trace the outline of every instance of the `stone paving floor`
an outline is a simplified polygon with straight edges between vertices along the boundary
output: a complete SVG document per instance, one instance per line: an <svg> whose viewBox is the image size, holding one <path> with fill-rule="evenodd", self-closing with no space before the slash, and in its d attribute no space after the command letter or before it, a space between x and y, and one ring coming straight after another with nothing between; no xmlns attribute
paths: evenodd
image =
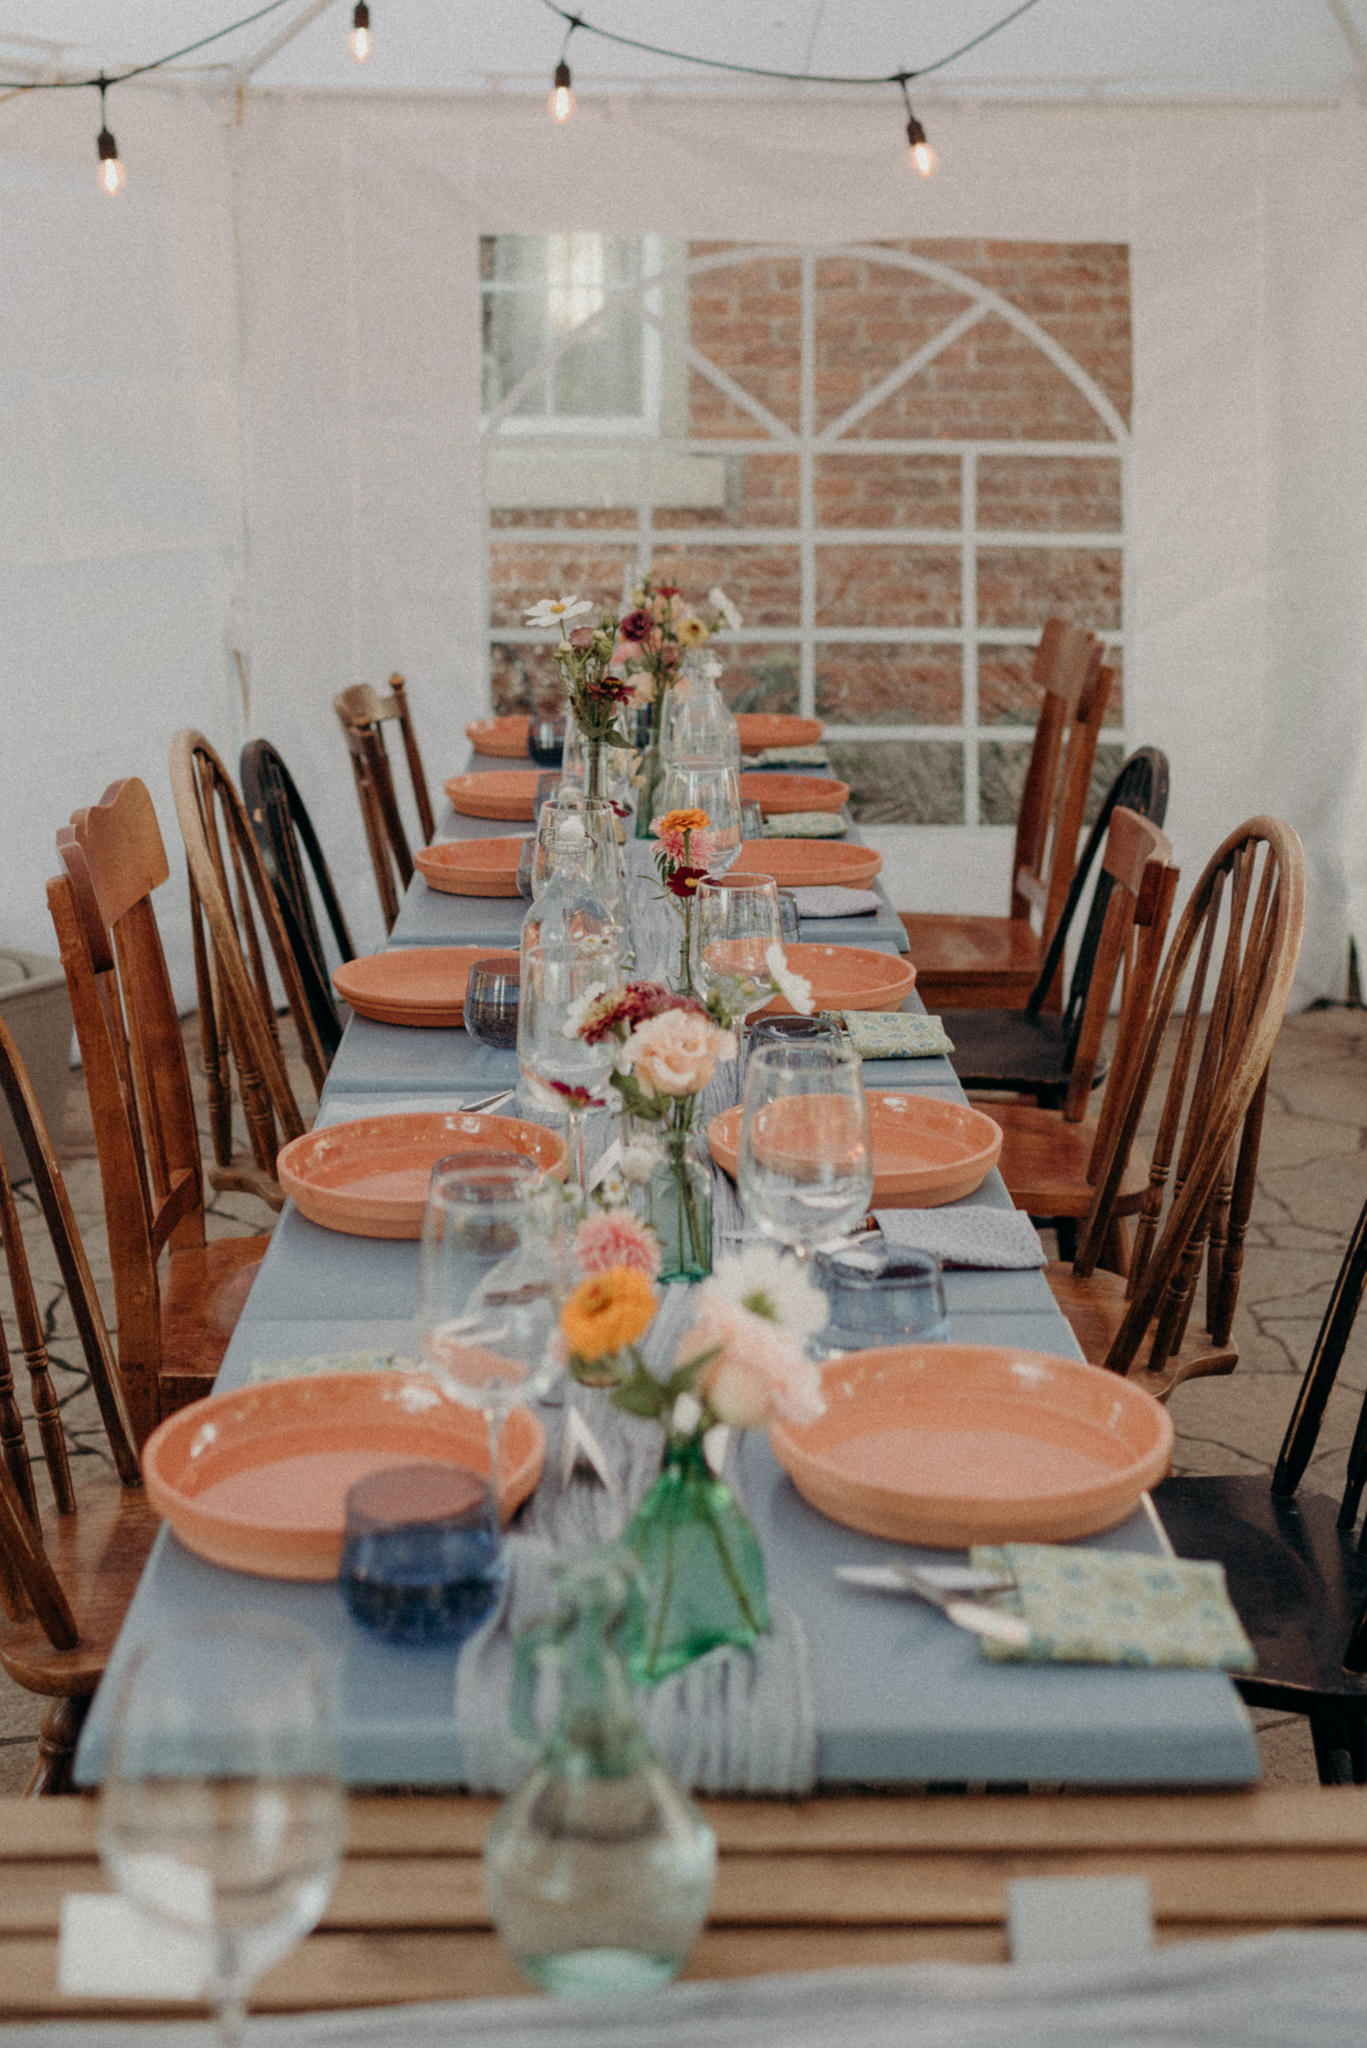
<svg viewBox="0 0 1367 2048"><path fill-rule="evenodd" d="M1241 1361L1234 1376L1191 1383L1178 1389L1171 1404L1178 1435L1176 1469L1187 1474L1270 1470L1342 1251L1367 1192L1367 1011L1335 1007L1310 1011L1288 1020L1276 1053L1235 1332ZM54 1372L73 1449L80 1457L100 1457L101 1437L55 1267L31 1193L18 1190L48 1328ZM112 1312L99 1183L84 1092L77 1074L69 1094L62 1150L71 1198L108 1314ZM1337 1494L1343 1460L1367 1383L1367 1320L1365 1315L1347 1353L1306 1485ZM32 1765L42 1704L0 1675L0 1792L21 1791ZM1261 1715L1259 1735L1266 1775L1274 1783L1315 1782L1309 1738L1299 1718ZM270 1212L249 1196L226 1195L212 1201L210 1229L216 1235L269 1228Z"/></svg>

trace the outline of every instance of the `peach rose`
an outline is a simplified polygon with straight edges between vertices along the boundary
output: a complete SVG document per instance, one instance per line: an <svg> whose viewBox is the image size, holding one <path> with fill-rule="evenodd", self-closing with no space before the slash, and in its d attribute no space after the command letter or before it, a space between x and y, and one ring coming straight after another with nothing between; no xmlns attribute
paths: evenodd
<svg viewBox="0 0 1367 2048"><path fill-rule="evenodd" d="M688 1097L707 1087L718 1061L736 1057L737 1045L733 1034L716 1028L706 1017L687 1010L667 1010L637 1026L623 1048L618 1063L621 1071L632 1072L646 1096Z"/></svg>
<svg viewBox="0 0 1367 2048"><path fill-rule="evenodd" d="M805 1354L801 1341L777 1324L715 1295L705 1300L678 1354L681 1363L714 1348L720 1353L703 1370L694 1387L720 1421L739 1428L764 1428L777 1415L798 1425L814 1421L825 1411L819 1369Z"/></svg>

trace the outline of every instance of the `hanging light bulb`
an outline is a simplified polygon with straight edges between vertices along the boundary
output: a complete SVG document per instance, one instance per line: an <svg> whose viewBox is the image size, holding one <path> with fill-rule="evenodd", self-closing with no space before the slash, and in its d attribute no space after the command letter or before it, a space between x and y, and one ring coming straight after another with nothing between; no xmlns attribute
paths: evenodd
<svg viewBox="0 0 1367 2048"><path fill-rule="evenodd" d="M101 190L108 196L116 197L124 190L126 183L126 170L119 156L116 139L108 127L105 115L106 81L102 75L98 81L101 110L101 128L97 138L98 178Z"/></svg>
<svg viewBox="0 0 1367 2048"><path fill-rule="evenodd" d="M356 0L353 15L353 24L348 40L348 48L351 56L358 63L367 63L373 52L373 37L370 25L370 11L366 0Z"/></svg>
<svg viewBox="0 0 1367 2048"><path fill-rule="evenodd" d="M933 176L937 165L936 153L927 138L924 128L913 113L907 123L907 135L912 166L924 180Z"/></svg>
<svg viewBox="0 0 1367 2048"><path fill-rule="evenodd" d="M552 91L548 101L548 110L553 120L559 125L567 122L574 110L575 98L571 85L571 74L567 61L562 57L556 66Z"/></svg>

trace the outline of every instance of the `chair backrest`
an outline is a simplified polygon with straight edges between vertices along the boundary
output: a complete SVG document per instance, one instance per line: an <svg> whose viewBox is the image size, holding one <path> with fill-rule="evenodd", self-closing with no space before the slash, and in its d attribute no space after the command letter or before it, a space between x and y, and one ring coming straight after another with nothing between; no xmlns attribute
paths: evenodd
<svg viewBox="0 0 1367 2048"><path fill-rule="evenodd" d="M1272 1478L1272 1493L1283 1498L1293 1495L1313 1455L1326 1405L1367 1287L1367 1207L1366 1203L1358 1217L1333 1286L1279 1454ZM1340 1504L1339 1526L1346 1530L1355 1525L1367 1476L1367 1402L1364 1398L1348 1457L1346 1481Z"/></svg>
<svg viewBox="0 0 1367 2048"><path fill-rule="evenodd" d="M1165 1394L1186 1375L1173 1359L1184 1338L1205 1259L1204 1322L1213 1348L1228 1345L1253 1194L1269 1063L1290 994L1304 920L1304 855L1296 832L1279 820L1256 816L1230 834L1209 861L1177 923L1146 1021L1118 1085L1121 1098L1096 1177L1096 1191L1074 1268L1084 1278L1094 1270L1114 1217L1113 1206L1171 1022L1182 1005L1127 1281L1128 1307L1105 1360L1112 1369L1129 1374L1147 1337L1149 1351L1138 1377Z"/></svg>
<svg viewBox="0 0 1367 2048"><path fill-rule="evenodd" d="M0 1020L0 1091L10 1111L61 1275L118 1476L131 1489L140 1485L138 1459L105 1322L54 1150L37 1098L9 1029ZM9 1346L0 1320L0 1600L13 1621L33 1613L53 1647L71 1650L80 1640L75 1618L42 1540L32 1462L16 1395ZM0 1154L0 1219L17 1337L26 1367L31 1408L54 1503L61 1518L76 1515L78 1506L48 1356L44 1324L8 1171Z"/></svg>
<svg viewBox="0 0 1367 2048"><path fill-rule="evenodd" d="M1075 1123L1085 1116L1101 1053L1104 1031L1118 980L1122 991L1116 1036L1119 1049L1112 1073L1120 1077L1104 1098L1099 1122L1096 1155L1099 1164L1124 1086L1125 1048L1133 1044L1133 1035L1146 1021L1160 967L1179 876L1169 840L1157 824L1124 806L1116 806L1110 817L1099 879L1107 884L1106 904L1084 1002L1077 1019L1075 1047L1063 1115Z"/></svg>
<svg viewBox="0 0 1367 2048"><path fill-rule="evenodd" d="M425 773L413 729L403 678L396 674L389 677L389 696L382 699L370 685L351 685L333 699L347 742L368 846L387 929L391 929L398 915L399 891L411 882L413 871L412 855L396 794L385 738L385 723L396 722L401 737L424 844L432 840L435 824Z"/></svg>
<svg viewBox="0 0 1367 2048"><path fill-rule="evenodd" d="M1102 666L1102 644L1090 631L1053 617L1044 625L1031 673L1044 692L1021 798L1014 849L1011 916L1024 919L1039 916L1041 935L1047 943L1059 919L1073 874L1099 735L1115 674Z"/></svg>
<svg viewBox="0 0 1367 2048"><path fill-rule="evenodd" d="M315 889L341 961L354 959L354 948L323 852L308 812L282 757L269 743L258 739L244 745L239 763L242 798L294 957L319 1042L329 1061L339 1045L344 1023L334 996L314 903Z"/></svg>
<svg viewBox="0 0 1367 2048"><path fill-rule="evenodd" d="M1169 766L1166 755L1156 748L1143 747L1127 757L1109 787L1090 830L1025 1011L1032 1017L1039 1017L1060 974L1071 928L1106 839L1113 811L1120 805L1161 828L1164 823L1169 791ZM1113 880L1103 860L1096 874L1096 879L1063 1010L1063 1022L1071 1071Z"/></svg>
<svg viewBox="0 0 1367 2048"><path fill-rule="evenodd" d="M99 1159L115 1300L119 1372L138 1443L159 1420L160 1304L157 1264L164 1247L201 1246L205 1238L201 1160L188 1065L151 897L170 875L152 800L142 781L132 778L111 784L98 804L74 814L56 837L62 872L48 884L47 895L71 1000Z"/></svg>
<svg viewBox="0 0 1367 2048"><path fill-rule="evenodd" d="M202 734L185 728L173 736L170 759L172 790L186 855L200 1013L201 1039L218 1178L232 1171L232 1095L228 1056L236 1067L248 1137L259 1177L234 1175L234 1183L273 1193L276 1155L282 1145L307 1129L284 1061L267 958L274 963L315 1093L320 1095L328 1068L291 945L247 815L224 764Z"/></svg>

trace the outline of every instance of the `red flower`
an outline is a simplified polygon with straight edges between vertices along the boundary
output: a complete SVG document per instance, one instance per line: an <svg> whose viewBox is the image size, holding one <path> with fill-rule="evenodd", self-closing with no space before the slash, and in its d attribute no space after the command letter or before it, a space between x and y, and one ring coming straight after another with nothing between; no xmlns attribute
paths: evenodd
<svg viewBox="0 0 1367 2048"><path fill-rule="evenodd" d="M550 1078L546 1084L550 1089L563 1098L570 1109L587 1109L604 1106L602 1099L589 1090L577 1085L572 1085Z"/></svg>
<svg viewBox="0 0 1367 2048"><path fill-rule="evenodd" d="M663 598L673 599L681 594L681 588L677 586L659 585L656 589L656 595Z"/></svg>
<svg viewBox="0 0 1367 2048"><path fill-rule="evenodd" d="M681 898L688 898L695 894L699 885L707 876L708 870L704 867L678 865L669 870L664 876L665 883L670 892Z"/></svg>
<svg viewBox="0 0 1367 2048"><path fill-rule="evenodd" d="M611 1000L604 998L593 1008L579 1035L589 1044L599 1043L622 1026L632 1029L642 1022L671 1009L683 1009L706 1015L705 1006L695 998L675 993L660 983L632 982Z"/></svg>
<svg viewBox="0 0 1367 2048"><path fill-rule="evenodd" d="M625 615L619 625L619 634L622 639L631 642L641 642L647 639L653 630L654 622L649 612L643 608L637 608Z"/></svg>

